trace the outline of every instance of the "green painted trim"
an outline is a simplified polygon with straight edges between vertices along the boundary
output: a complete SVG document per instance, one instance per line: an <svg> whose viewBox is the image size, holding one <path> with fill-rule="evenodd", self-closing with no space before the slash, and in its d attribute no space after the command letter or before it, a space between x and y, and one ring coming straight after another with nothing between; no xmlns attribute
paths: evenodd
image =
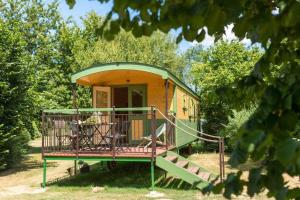
<svg viewBox="0 0 300 200"><path fill-rule="evenodd" d="M174 163L165 159L164 157L160 156L156 158L156 166L157 166L165 170L170 173L170 174L179 178L189 183L195 187L201 189L202 189L210 185L211 183L199 177L197 174L191 173L184 168L179 167ZM189 161L188 165L189 167L196 166L200 168L200 170L208 172L211 174L212 178L216 176L213 174L201 167ZM177 159L180 160L184 160L188 161L188 160L184 158L173 152L169 151L168 150L167 155L177 156Z"/></svg>
<svg viewBox="0 0 300 200"><path fill-rule="evenodd" d="M77 110L78 109L46 109L42 111L45 113L51 113L68 114L76 114L78 110L79 113L80 112L109 112L113 111L113 108L80 108ZM115 111L150 111L151 109L151 107L139 107L135 108L115 108Z"/></svg>
<svg viewBox="0 0 300 200"><path fill-rule="evenodd" d="M132 107L133 99L132 92L135 90L142 91L143 93L143 99L142 106L147 106L147 85L145 84L142 84L138 85L134 85L128 86L128 106L131 107ZM146 133L147 129L147 125L148 115L147 117L146 113L134 114L131 110L128 117L129 122L130 121L135 120L142 120L143 124L143 135ZM139 139L133 140L132 133L132 126L130 126L129 129L129 136L128 134L129 143L136 144L138 144L142 141Z"/></svg>
<svg viewBox="0 0 300 200"><path fill-rule="evenodd" d="M210 173L213 179L217 177L216 175L206 168L194 163L191 161L185 158L178 153L176 153L172 151L168 151L167 154L167 155L172 156L177 156L179 160L185 160L189 161L189 166L196 166L200 168L202 170L200 171L208 172Z"/></svg>
<svg viewBox="0 0 300 200"><path fill-rule="evenodd" d="M68 156L59 157L55 156L44 156L44 160L71 160L69 161L76 160L93 161L110 161L127 162L151 162L151 158L137 158L119 157L114 158L112 157L83 157L79 156L78 159L74 154L74 157Z"/></svg>
<svg viewBox="0 0 300 200"><path fill-rule="evenodd" d="M143 92L143 107L146 106L147 106L147 97L148 99L147 90L147 85L145 84L141 84L137 85L131 85L127 86L128 88L128 105L129 109L133 108L132 107L132 91L136 89L141 89ZM151 107L145 107L148 108L151 110ZM136 110L129 110L131 111L135 111ZM140 111L142 110L137 110Z"/></svg>
<svg viewBox="0 0 300 200"><path fill-rule="evenodd" d="M46 186L46 170L47 166L46 159L44 159L43 162L43 180L42 187L45 188Z"/></svg>
<svg viewBox="0 0 300 200"><path fill-rule="evenodd" d="M156 161L156 166L157 166L165 170L170 173L170 174L179 178L189 183L195 187L201 189L202 189L210 185L210 183L203 180L199 177L196 175L189 172L182 168L178 167L173 163L164 159L163 157L158 157Z"/></svg>
<svg viewBox="0 0 300 200"><path fill-rule="evenodd" d="M155 189L154 173L154 163L155 162L151 161L151 188L153 192Z"/></svg>
<svg viewBox="0 0 300 200"><path fill-rule="evenodd" d="M197 99L199 100L200 98L199 96L178 78L175 75L165 68L158 67L153 65L139 63L123 62L115 62L117 63L97 64L92 66L84 69L76 73L72 74L71 79L71 83L76 83L78 79L91 74L100 72L118 70L131 70L142 71L151 73L159 75L163 78L161 79L166 79L170 78L174 83L184 89Z"/></svg>
<svg viewBox="0 0 300 200"><path fill-rule="evenodd" d="M182 148L182 147L195 141L197 138L193 136L189 135L181 130L182 129L186 129L186 127L179 122L176 122L179 120L183 122L188 126L193 128L196 129L197 129L197 121L186 119L179 119L177 120L175 120L176 128L176 134L175 138L176 144L176 148ZM197 133L196 131L188 130L189 133L195 135L197 135ZM180 127L181 129L179 129Z"/></svg>

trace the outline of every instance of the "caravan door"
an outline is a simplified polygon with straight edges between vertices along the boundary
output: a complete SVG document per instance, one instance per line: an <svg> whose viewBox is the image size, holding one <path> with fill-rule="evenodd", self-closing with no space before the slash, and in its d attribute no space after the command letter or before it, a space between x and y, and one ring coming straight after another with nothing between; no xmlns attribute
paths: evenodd
<svg viewBox="0 0 300 200"><path fill-rule="evenodd" d="M111 106L111 89L110 87L94 86L93 89L93 107L96 108L110 108Z"/></svg>

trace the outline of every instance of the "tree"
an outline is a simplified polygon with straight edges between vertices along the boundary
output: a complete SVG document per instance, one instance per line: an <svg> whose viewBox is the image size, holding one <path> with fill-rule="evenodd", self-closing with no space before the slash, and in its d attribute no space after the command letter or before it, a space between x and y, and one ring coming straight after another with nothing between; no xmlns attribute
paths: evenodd
<svg viewBox="0 0 300 200"><path fill-rule="evenodd" d="M0 131L0 168L8 168L19 162L26 151L29 139L39 136L40 120L40 116L42 108L50 108L56 106L67 106L71 98L67 96L69 84L70 64L73 60L68 59L71 51L67 51L70 45L66 40L72 41L75 31L71 27L67 27L68 22L64 22L59 14L57 7L57 2L50 3L46 6L44 2L40 0L11 0L7 1L0 1L0 24L1 28L0 43ZM68 37L60 38L66 32Z"/></svg>
<svg viewBox="0 0 300 200"><path fill-rule="evenodd" d="M0 1L0 26L1 30L0 41L0 124L0 168L8 168L19 162L26 151L29 140L39 135L41 110L48 108L72 108L71 74L94 63L117 61L137 61L166 67L181 75L182 65L182 58L176 54L177 45L171 37L161 33L157 33L156 37L151 37L150 42L146 39L136 39L130 34L123 32L110 44L94 31L103 24L103 18L92 13L83 21L84 25L81 29L69 20L65 21L58 12L58 1L46 4L43 0L10 0L4 2ZM79 107L91 107L91 97L89 88L79 88Z"/></svg>
<svg viewBox="0 0 300 200"><path fill-rule="evenodd" d="M232 87L235 82L250 74L251 71L261 55L258 48L247 48L242 44L237 41L220 41L213 46L207 49L203 49L195 46L186 53L188 57L192 57L190 71L189 75L191 84L200 89L201 103L201 109L203 116L207 121L205 128L207 133L214 134L218 134L221 129L224 128L223 124L227 124L228 120L228 116L232 115L232 109L236 109L239 108L230 100L228 101L217 91L224 87ZM243 99L240 103L244 107L248 107L256 101L253 97Z"/></svg>
<svg viewBox="0 0 300 200"><path fill-rule="evenodd" d="M245 126L239 130L239 139L230 160L230 164L235 167L245 162L249 159L263 161L261 166L250 170L248 181L241 181L240 177L242 173L230 174L225 182L218 186L225 186L224 195L229 198L232 193L239 194L243 191L243 186L247 186L250 197L266 188L269 190L268 194L279 199L299 197L300 188L291 189L284 184L283 173L295 176L300 174L299 158L300 152L299 132L298 128L300 111L300 67L299 58L300 36L300 2L296 0L285 0L271 1L267 0L257 1L248 0L214 1L205 0L185 1L159 1L153 0L146 3L142 1L115 0L106 22L110 25L108 30L103 25L98 32L110 40L119 32L121 27L127 31L131 31L136 36L149 35L157 30L168 32L172 29L179 29L178 42L184 37L188 41L196 40L201 43L206 33L213 35L218 39L225 32L224 27L230 24L234 24L234 33L240 39L247 37L253 42L259 42L265 50L264 54L249 75L239 81L237 89L224 89L224 93L238 104L244 93L257 96L260 100L257 110L247 122ZM280 74L269 82L274 66L280 66ZM75 0L67 0L70 6L75 5ZM108 0L98 0L103 3Z"/></svg>
<svg viewBox="0 0 300 200"><path fill-rule="evenodd" d="M30 104L28 102L28 90L31 85L31 81L28 81L30 75L26 69L26 64L29 58L25 51L24 46L25 42L22 36L22 30L19 29L19 22L15 21L15 24L9 24L1 19L0 20L0 28L1 32L0 37L0 93L0 142L0 169L2 169L10 166L18 161L26 148L27 142L29 141L30 135L24 122L25 122L26 115L30 108Z"/></svg>
<svg viewBox="0 0 300 200"><path fill-rule="evenodd" d="M183 57L177 54L177 46L175 41L169 36L163 33L157 32L151 37L142 37L137 39L130 33L122 31L111 41L107 41L103 38L99 38L89 45L84 47L85 42L81 42L81 48L78 48L75 54L76 60L82 68L97 64L113 62L138 62L150 64L166 68L168 69L182 78L183 74L184 64ZM103 20L98 16L93 13L90 13L85 20L84 18L85 29L82 34L86 36L85 31L92 33L91 32L91 27L103 23Z"/></svg>

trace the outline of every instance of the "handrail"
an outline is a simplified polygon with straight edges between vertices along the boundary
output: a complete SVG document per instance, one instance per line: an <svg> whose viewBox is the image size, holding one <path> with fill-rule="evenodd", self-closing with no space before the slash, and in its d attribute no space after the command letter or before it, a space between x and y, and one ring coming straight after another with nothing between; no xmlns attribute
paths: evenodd
<svg viewBox="0 0 300 200"><path fill-rule="evenodd" d="M170 123L178 129L182 131L187 134L199 139L203 140L204 141L216 143L220 144L219 145L219 158L220 174L220 178L221 182L223 182L225 175L224 158L224 139L223 137L213 136L214 140L210 139L207 139L190 133L183 129L179 127L174 123L167 117L158 109L156 107L156 111L159 111L157 112ZM200 132L192 128L185 125L187 127L193 130L194 130L199 133ZM206 134L204 135L211 136L213 135ZM173 117L177 118L173 115ZM201 135L201 132L200 133Z"/></svg>
<svg viewBox="0 0 300 200"><path fill-rule="evenodd" d="M185 133L196 138L206 141L210 142L217 143L220 141L218 140L213 140L204 138L190 133L183 129L179 127L165 116L160 110L156 108L156 109L166 120L177 128L184 132Z"/></svg>
<svg viewBox="0 0 300 200"><path fill-rule="evenodd" d="M200 134L206 136L213 138L221 139L223 137L217 136L216 136L209 134L201 132L187 125L179 119L175 117L177 116L173 115L175 114L169 113L182 124L186 127L194 131L195 131Z"/></svg>
<svg viewBox="0 0 300 200"><path fill-rule="evenodd" d="M76 114L78 110L78 112L102 112L113 111L113 108L80 108L76 109L46 109L42 111L45 113L62 114ZM151 109L151 107L135 107L131 108L115 108L115 111L150 111Z"/></svg>

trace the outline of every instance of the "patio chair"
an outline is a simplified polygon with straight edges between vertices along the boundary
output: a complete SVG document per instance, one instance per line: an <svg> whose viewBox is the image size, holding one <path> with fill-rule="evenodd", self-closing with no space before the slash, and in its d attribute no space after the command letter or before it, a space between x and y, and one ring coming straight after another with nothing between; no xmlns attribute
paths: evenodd
<svg viewBox="0 0 300 200"><path fill-rule="evenodd" d="M69 144L71 148L71 150L72 150L76 149L77 139L78 136L80 136L80 133L82 131L81 122L80 120L77 122L76 120L71 120L73 121L69 121L68 123L70 131L69 134L65 135L65 136L69 142ZM80 137L78 138L80 141ZM76 124L78 123L78 125Z"/></svg>
<svg viewBox="0 0 300 200"><path fill-rule="evenodd" d="M58 143L58 146L59 150L63 150L62 149L64 145L65 141L63 130L65 129L65 121L63 120L54 119L52 122L52 126L54 134Z"/></svg>
<svg viewBox="0 0 300 200"><path fill-rule="evenodd" d="M118 122L116 126L115 135L116 149L119 150L123 151L125 149L130 149L128 148L130 147L126 146L127 142L128 131L130 126L130 122L128 121L121 121L123 122ZM108 140L109 138L112 146L112 142L114 137L111 133L105 136ZM124 148L123 150L123 145L125 145Z"/></svg>
<svg viewBox="0 0 300 200"><path fill-rule="evenodd" d="M158 128L157 128L155 132L156 138L156 143L162 145L166 144L164 142L160 140L160 136L161 136L166 133L166 123L161 124ZM141 137L142 141L138 146L142 146L143 145L147 142L148 142L144 147L144 149L148 148L152 143L152 136L150 133L150 135L145 137Z"/></svg>

